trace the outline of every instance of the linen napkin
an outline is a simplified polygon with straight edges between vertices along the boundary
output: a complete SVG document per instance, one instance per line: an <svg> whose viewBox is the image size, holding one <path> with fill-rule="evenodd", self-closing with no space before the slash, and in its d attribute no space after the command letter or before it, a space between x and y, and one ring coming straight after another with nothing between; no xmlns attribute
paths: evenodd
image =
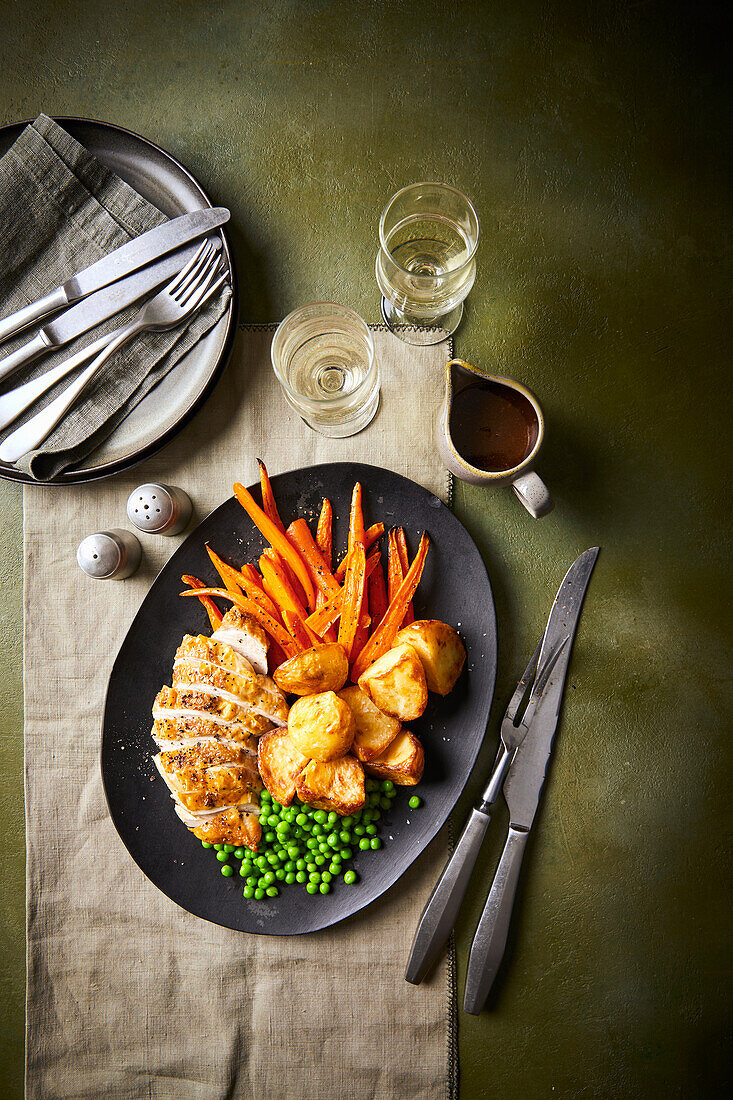
<svg viewBox="0 0 733 1100"><path fill-rule="evenodd" d="M0 267L0 316L5 316L34 301L104 255L168 219L96 158L50 118L42 114L22 132L0 162L0 239L3 243L3 258ZM222 316L231 293L228 289L201 311L189 325L167 332L142 334L108 361L73 408L38 449L22 458L17 465L41 482L78 463L100 445L139 402ZM0 394L41 374L100 336L121 326L137 313L138 305L131 307L57 351L14 373L0 384ZM71 380L68 376L0 434L0 440L56 397ZM0 346L1 357L30 340L32 328Z"/></svg>
<svg viewBox="0 0 733 1100"><path fill-rule="evenodd" d="M245 935L197 919L176 906L143 877L114 831L101 787L99 743L105 688L116 651L154 576L187 534L174 538L143 535L144 557L140 571L126 581L92 582L75 566L75 547L83 534L123 523L126 496L141 481L178 484L190 493L199 519L231 495L232 481L256 482L259 455L272 473L329 461L360 461L398 471L446 500L449 482L433 440L450 346L414 347L401 343L381 326L372 329L382 376L381 407L369 427L350 439L328 439L309 430L285 401L268 360L274 326L250 326L238 336L230 365L204 409L165 450L132 471L89 485L67 485L48 508L48 489L24 487L24 652L28 955L26 1100L304 1100L455 1100L457 1086L454 952L441 959L431 979L416 987L404 982L404 970L417 920L449 852L446 828L387 895L343 923L308 936L281 937ZM171 830L183 829L171 806Z"/></svg>

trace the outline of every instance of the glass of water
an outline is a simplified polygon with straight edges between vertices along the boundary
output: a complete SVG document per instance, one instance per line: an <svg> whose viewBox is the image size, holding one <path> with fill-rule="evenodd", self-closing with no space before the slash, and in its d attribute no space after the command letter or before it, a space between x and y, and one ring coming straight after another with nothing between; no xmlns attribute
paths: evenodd
<svg viewBox="0 0 733 1100"><path fill-rule="evenodd" d="M475 254L479 237L479 224L475 209L469 199L459 191L445 184L425 182L413 184L397 192L389 201L382 214L379 225L380 246L376 264L376 277L382 296L382 313L387 326L406 343L423 345L439 343L456 330L463 313L463 302L474 283L476 271Z"/></svg>
<svg viewBox="0 0 733 1100"><path fill-rule="evenodd" d="M273 338L271 350L272 365L288 402L310 427L324 436L343 437L355 434L367 426L376 414L379 403L379 371L371 333L366 323L349 308L331 302L306 304L289 314L278 327Z"/></svg>

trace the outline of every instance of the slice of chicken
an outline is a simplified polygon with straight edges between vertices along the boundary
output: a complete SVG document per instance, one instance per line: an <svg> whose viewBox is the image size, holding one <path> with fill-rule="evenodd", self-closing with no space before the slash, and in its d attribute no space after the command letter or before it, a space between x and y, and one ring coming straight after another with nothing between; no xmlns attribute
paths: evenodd
<svg viewBox="0 0 733 1100"><path fill-rule="evenodd" d="M273 723L265 717L225 700L184 687L179 691L166 686L161 689L154 703L152 713L155 720L162 725L154 727L153 736L165 737L169 733L173 734L171 723L184 735L198 738L199 734L206 737L216 736L216 730L226 739L246 743L250 736L258 737L273 727Z"/></svg>
<svg viewBox="0 0 733 1100"><path fill-rule="evenodd" d="M257 815L240 807L233 807L198 822L176 805L176 813L198 839L214 844L220 843L244 846L256 852L261 835L261 826Z"/></svg>
<svg viewBox="0 0 733 1100"><path fill-rule="evenodd" d="M269 645L268 635L252 616L248 615L237 607L232 607L224 616L220 626L212 635L212 639L226 644L249 661L256 672L265 675L268 671L267 657Z"/></svg>
<svg viewBox="0 0 733 1100"><path fill-rule="evenodd" d="M209 638L185 638L177 653L173 670L173 685L175 689L186 688L213 695L244 709L250 709L281 726L287 723L288 707L284 696L271 679L255 673L248 661L228 647Z"/></svg>
<svg viewBox="0 0 733 1100"><path fill-rule="evenodd" d="M191 814L208 814L247 801L248 807L257 805L256 795L261 785L255 761L240 749L221 745L203 744L175 752L163 752L154 757L155 764L176 801Z"/></svg>

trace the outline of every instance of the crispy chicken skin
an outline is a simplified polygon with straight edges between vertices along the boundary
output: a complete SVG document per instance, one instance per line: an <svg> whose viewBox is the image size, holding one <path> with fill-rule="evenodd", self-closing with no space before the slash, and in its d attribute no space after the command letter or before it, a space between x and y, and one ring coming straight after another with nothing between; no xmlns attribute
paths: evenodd
<svg viewBox="0 0 733 1100"><path fill-rule="evenodd" d="M163 687L156 698L153 708L154 719L175 720L182 719L216 725L231 739L237 740L250 735L259 736L271 728L273 724L265 717L218 697L191 689L188 685L183 685L180 691L167 686Z"/></svg>
<svg viewBox="0 0 733 1100"><path fill-rule="evenodd" d="M256 673L249 662L229 646L202 636L186 636L176 654L173 673L173 687L179 689L183 687L196 689L200 692L224 699L244 710L249 709L267 718L277 725L286 725L288 708L284 695L269 677Z"/></svg>
<svg viewBox="0 0 733 1100"><path fill-rule="evenodd" d="M177 802L192 814L205 813L226 808L243 800L257 805L251 796L259 791L261 786L255 759L236 747L206 743L177 751L159 753L154 759L159 771Z"/></svg>

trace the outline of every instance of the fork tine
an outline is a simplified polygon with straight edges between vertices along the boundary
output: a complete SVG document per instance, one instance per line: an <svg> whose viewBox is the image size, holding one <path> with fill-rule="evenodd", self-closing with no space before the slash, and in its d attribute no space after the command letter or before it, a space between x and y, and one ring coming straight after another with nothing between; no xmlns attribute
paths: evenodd
<svg viewBox="0 0 733 1100"><path fill-rule="evenodd" d="M208 240L204 240L195 254L165 289L172 294L180 284L181 280L185 278L188 273L197 262L207 248Z"/></svg>
<svg viewBox="0 0 733 1100"><path fill-rule="evenodd" d="M191 270L185 274L184 278L175 289L172 296L180 303L181 296L192 281L196 280L202 271L207 269L211 263L215 255L213 247L210 241L206 242L207 247Z"/></svg>
<svg viewBox="0 0 733 1100"><path fill-rule="evenodd" d="M535 677L542 645L543 638L541 638L522 676L519 681L516 689L506 708L505 717L515 724L515 720L518 708L528 689L530 683Z"/></svg>
<svg viewBox="0 0 733 1100"><path fill-rule="evenodd" d="M227 272L222 272L216 282L208 288L208 289L198 301L195 304L194 308L201 308L206 302L210 300L213 296L227 280Z"/></svg>
<svg viewBox="0 0 733 1100"><path fill-rule="evenodd" d="M218 258L199 272L194 280L179 292L176 296L179 307L188 311L195 308L197 302L216 276L218 271Z"/></svg>

